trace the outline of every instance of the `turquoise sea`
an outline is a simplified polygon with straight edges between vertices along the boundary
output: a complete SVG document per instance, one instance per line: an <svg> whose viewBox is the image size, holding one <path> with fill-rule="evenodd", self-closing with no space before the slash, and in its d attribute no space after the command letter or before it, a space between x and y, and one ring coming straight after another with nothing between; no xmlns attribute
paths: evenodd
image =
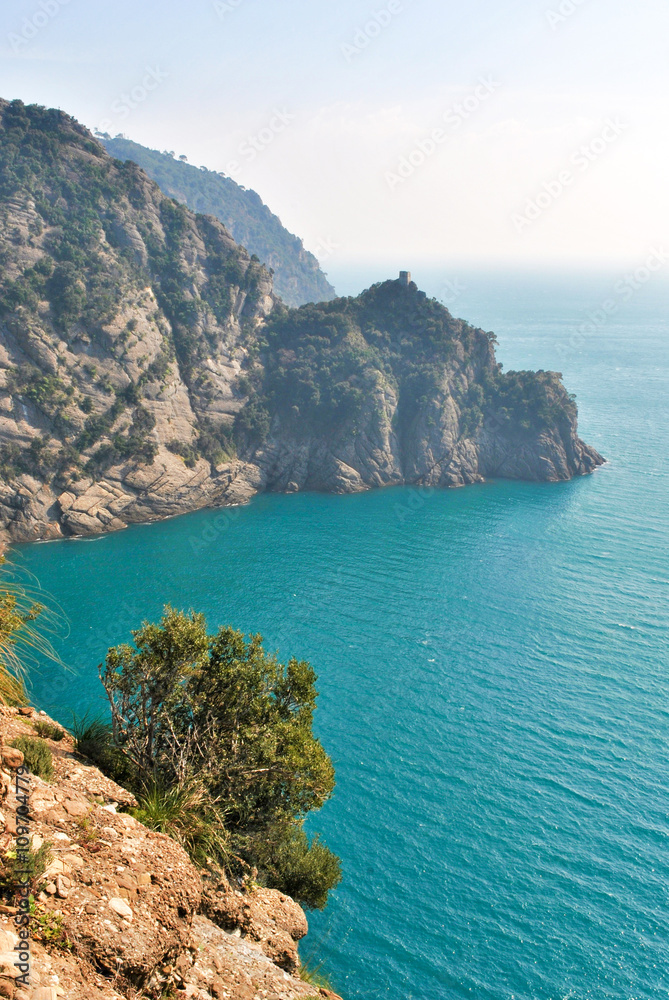
<svg viewBox="0 0 669 1000"><path fill-rule="evenodd" d="M345 879L324 913L313 915L303 954L323 966L345 998L520 1000L654 1000L669 996L669 525L668 513L669 301L666 274L654 275L628 296L619 284L625 272L601 275L455 274L447 268L414 275L430 294L443 294L454 313L497 332L506 368L558 368L579 399L582 435L610 460L595 476L559 485L499 481L448 492L396 489L349 497L313 495L263 496L244 509L204 512L100 539L20 547L13 555L59 603L71 626L60 647L73 672L43 671L34 683L34 700L67 724L71 710L104 709L96 669L108 646L123 640L144 617L156 619L164 602L205 611L212 626L227 623L264 635L268 647L312 660L319 674L318 731L337 766L336 797L309 822L343 858ZM618 307L611 315L599 307L609 298Z"/></svg>

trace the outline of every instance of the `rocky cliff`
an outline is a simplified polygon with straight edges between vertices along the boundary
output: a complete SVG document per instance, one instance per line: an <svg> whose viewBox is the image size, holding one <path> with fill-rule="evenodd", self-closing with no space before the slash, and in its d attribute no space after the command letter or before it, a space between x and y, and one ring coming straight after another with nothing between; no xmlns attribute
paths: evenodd
<svg viewBox="0 0 669 1000"><path fill-rule="evenodd" d="M413 282L384 281L358 296L289 311L276 307L261 329L264 349L257 364L248 367L249 404L240 415L240 428L248 427L247 453L259 472L259 488L286 491L310 489L344 492L395 484L412 484L433 487L459 486L491 477L555 481L589 473L604 460L577 437L577 407L556 372L503 372L494 357L495 336L453 318L445 308L419 291Z"/></svg>
<svg viewBox="0 0 669 1000"><path fill-rule="evenodd" d="M218 219L194 213L164 195L135 163L115 161L83 127L62 112L14 102L0 104L0 543L96 533L204 507L243 502L261 490L321 489L346 492L399 483L446 486L475 482L489 475L553 481L589 473L604 460L578 438L576 407L556 372L502 372L494 357L494 337L461 321L410 283L387 281L358 296L288 310L273 294L271 274L235 242Z"/></svg>
<svg viewBox="0 0 669 1000"><path fill-rule="evenodd" d="M54 776L49 782L23 771L23 754L9 745L19 737L35 737L35 722L51 722L33 710L0 709L0 879L4 898L0 906L0 996L12 1000L129 1000L172 997L194 1000L293 1000L300 998L339 1000L334 994L300 980L297 942L307 934L306 916L293 900L277 891L231 884L218 876L215 880L195 868L182 848L167 836L151 831L122 810L133 806L133 796L74 754L71 739L47 740L54 758ZM28 949L21 928L28 930Z"/></svg>

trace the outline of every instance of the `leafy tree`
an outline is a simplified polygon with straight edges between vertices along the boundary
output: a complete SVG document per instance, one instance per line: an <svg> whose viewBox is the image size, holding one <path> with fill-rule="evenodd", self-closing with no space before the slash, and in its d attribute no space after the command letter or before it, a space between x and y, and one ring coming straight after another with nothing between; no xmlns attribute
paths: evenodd
<svg viewBox="0 0 669 1000"><path fill-rule="evenodd" d="M340 876L339 861L317 835L310 841L302 826L294 823L278 823L249 837L247 849L253 856L254 862L263 874L263 879L270 888L276 888L314 908L322 908L326 905L329 888L338 883Z"/></svg>
<svg viewBox="0 0 669 1000"><path fill-rule="evenodd" d="M113 742L132 772L134 788L150 792L155 804L155 790L189 790L197 783L204 815L214 809L229 835L231 846L242 860L267 874L267 881L292 893L308 905L323 906L330 888L340 880L339 861L318 839L310 844L300 825L308 811L320 808L334 791L333 764L312 730L316 675L308 663L292 658L285 666L263 649L261 636L246 637L228 626L208 635L203 614L185 614L167 607L159 624L146 623L133 634L134 644L111 648L99 672L111 705Z"/></svg>

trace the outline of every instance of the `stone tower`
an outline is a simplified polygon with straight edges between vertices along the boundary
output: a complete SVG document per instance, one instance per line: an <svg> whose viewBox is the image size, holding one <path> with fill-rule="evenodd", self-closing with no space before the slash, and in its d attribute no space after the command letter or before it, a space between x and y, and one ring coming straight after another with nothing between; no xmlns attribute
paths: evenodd
<svg viewBox="0 0 669 1000"><path fill-rule="evenodd" d="M411 276L411 272L407 271L400 271L399 279L401 284L408 286L411 282L412 278Z"/></svg>

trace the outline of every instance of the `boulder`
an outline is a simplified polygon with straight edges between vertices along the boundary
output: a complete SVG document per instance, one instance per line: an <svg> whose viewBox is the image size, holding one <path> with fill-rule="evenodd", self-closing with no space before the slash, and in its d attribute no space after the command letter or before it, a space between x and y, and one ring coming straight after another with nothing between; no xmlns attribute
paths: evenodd
<svg viewBox="0 0 669 1000"><path fill-rule="evenodd" d="M257 942L266 956L282 968L291 973L296 972L300 965L297 944L308 932L307 920L303 910L294 900L277 890L263 889L242 892L234 888L227 879L222 878L217 883L206 883L202 903L202 910L213 923L225 930L231 931L239 929L245 938Z"/></svg>
<svg viewBox="0 0 669 1000"><path fill-rule="evenodd" d="M20 750L10 747L2 747L1 751L2 761L5 766L13 770L20 768L24 762L24 755Z"/></svg>

